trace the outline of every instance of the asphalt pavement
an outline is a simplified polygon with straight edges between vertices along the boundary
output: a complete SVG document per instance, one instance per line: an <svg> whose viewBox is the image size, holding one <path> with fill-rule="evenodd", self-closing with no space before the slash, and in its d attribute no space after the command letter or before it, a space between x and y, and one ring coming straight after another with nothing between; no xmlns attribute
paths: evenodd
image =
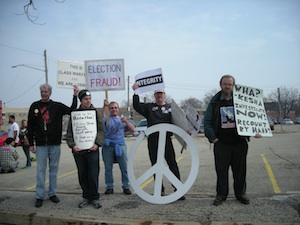
<svg viewBox="0 0 300 225"><path fill-rule="evenodd" d="M47 225L58 224L106 224L110 225L129 224L141 224L145 225L156 224L180 224L184 225L201 224L300 224L300 183L299 174L300 147L299 143L300 131L300 125L285 127L282 131L280 126L276 124L273 139L254 140L250 141L250 150L248 160L248 196L251 201L249 205L243 205L235 199L232 190L227 200L221 206L214 206L212 203L215 196L215 175L211 147L201 133L195 140L200 153L200 166L198 178L193 186L186 194L186 200L180 200L167 204L152 204L142 199L133 191L133 195L124 195L120 186L119 168L114 166L114 173L116 186L114 195L104 195L104 173L103 162L101 166L99 190L101 195L102 208L95 209L90 205L82 209L78 208L78 204L81 200L81 190L79 186L75 163L65 143L62 144L62 155L58 179L58 190L57 195L61 201L56 204L46 198L41 208L34 208L35 168L35 161L31 169L19 170L15 173L7 174L0 174L0 224L31 224ZM183 178L190 172L188 152L181 155L177 152L177 157L184 157L178 162ZM143 166L149 161L145 143L143 143L141 155L137 156L137 167L143 170ZM21 167L25 160L22 150L18 149ZM127 138L128 149L134 143L135 138ZM269 165L275 176L271 178L265 166ZM172 192L172 187L166 183L167 189L167 194ZM261 154L268 160L267 164L261 160ZM274 188L274 181L278 186L279 190Z"/></svg>

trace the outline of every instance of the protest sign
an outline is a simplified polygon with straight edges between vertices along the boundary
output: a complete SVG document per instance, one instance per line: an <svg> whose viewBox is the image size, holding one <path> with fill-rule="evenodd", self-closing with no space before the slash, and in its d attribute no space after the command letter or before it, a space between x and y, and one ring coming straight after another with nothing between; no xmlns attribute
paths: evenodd
<svg viewBox="0 0 300 225"><path fill-rule="evenodd" d="M140 73L135 76L135 82L138 84L139 88L135 90L135 94L140 94L153 91L160 89L164 89L165 87L163 80L162 69L160 68Z"/></svg>
<svg viewBox="0 0 300 225"><path fill-rule="evenodd" d="M57 78L57 87L60 88L73 88L74 85L76 85L81 89L85 89L86 87L85 81L86 83L85 72L84 63L65 61L59 61L58 63Z"/></svg>
<svg viewBox="0 0 300 225"><path fill-rule="evenodd" d="M91 60L85 61L86 77L86 84L87 88L91 91L95 91L118 90L125 90L124 64L124 59L109 59L107 60Z"/></svg>
<svg viewBox="0 0 300 225"><path fill-rule="evenodd" d="M239 135L246 136L255 136L255 134L259 134L265 137L272 137L272 134L265 110L263 100L263 90L256 88L236 84L233 91L234 109L234 113L232 110L228 109L221 110L221 114L222 126L228 126L228 124L234 124L229 122L232 120L230 119L233 112L235 116L236 126Z"/></svg>
<svg viewBox="0 0 300 225"><path fill-rule="evenodd" d="M75 111L71 112L72 130L75 144L82 150L86 150L91 148L94 144L96 138L97 132L96 115L96 111L94 110L86 110L82 111Z"/></svg>

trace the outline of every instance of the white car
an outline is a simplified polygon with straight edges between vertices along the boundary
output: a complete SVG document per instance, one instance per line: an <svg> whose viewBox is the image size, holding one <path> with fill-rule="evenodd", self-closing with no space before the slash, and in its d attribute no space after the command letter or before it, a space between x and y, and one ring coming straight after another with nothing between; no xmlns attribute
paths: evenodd
<svg viewBox="0 0 300 225"><path fill-rule="evenodd" d="M141 119L137 124L134 131L133 136L137 137L141 132L147 129L147 119Z"/></svg>

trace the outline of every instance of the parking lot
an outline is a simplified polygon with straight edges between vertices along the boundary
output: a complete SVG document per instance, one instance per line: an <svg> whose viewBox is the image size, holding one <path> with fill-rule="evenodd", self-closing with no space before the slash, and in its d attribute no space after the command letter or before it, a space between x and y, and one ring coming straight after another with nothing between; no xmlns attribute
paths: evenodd
<svg viewBox="0 0 300 225"><path fill-rule="evenodd" d="M130 196L122 195L120 172L116 163L114 167L115 195L105 195L104 168L102 160L100 166L100 180L99 189L103 207L97 210L91 207L80 209L76 206L81 199L81 189L78 183L77 170L70 150L64 142L62 146L62 152L58 177L58 194L62 202L55 204L45 200L43 207L36 209L34 205L35 175L35 162L30 169L18 169L16 173L10 174L1 174L0 193L0 223L18 224L14 220L20 217L25 218L30 214L31 222L45 219L49 221L68 221L95 222L104 222L108 224L141 224L146 221L152 221L147 224L181 224L185 223L198 224L205 222L233 223L237 222L255 224L262 223L299 224L300 198L300 125L275 125L272 138L251 139L249 146L247 172L247 193L251 201L250 205L243 205L235 200L232 188L232 179L230 179L230 193L227 201L218 207L211 205L215 195L215 187L216 179L212 147L201 133L194 139L200 158L199 171L195 182L186 195L186 200L163 205L146 202L134 193ZM183 184L191 172L191 155L188 150L181 152L181 145L174 139L178 164L180 169ZM150 167L145 139L139 146L137 153L134 157L134 169L137 175L141 174ZM143 187L145 191L152 193L154 181L150 179ZM20 156L20 166L26 165L23 150L18 146L18 152ZM164 180L167 194L173 194L173 188L168 181ZM135 140L135 136L125 139L129 151ZM18 217L11 217L15 215L21 215Z"/></svg>

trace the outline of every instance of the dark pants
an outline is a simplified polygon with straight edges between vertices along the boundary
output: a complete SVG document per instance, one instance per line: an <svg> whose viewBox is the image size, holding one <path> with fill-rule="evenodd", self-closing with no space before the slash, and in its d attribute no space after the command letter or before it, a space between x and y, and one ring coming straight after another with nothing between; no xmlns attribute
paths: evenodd
<svg viewBox="0 0 300 225"><path fill-rule="evenodd" d="M219 140L214 146L215 166L216 171L217 175L217 188L216 186L217 195L226 198L229 192L228 181L228 177L229 167L231 166L234 182L233 187L234 185L234 192L236 197L242 196L246 191L246 160L248 149L248 144L246 140L236 144L228 144L223 142Z"/></svg>
<svg viewBox="0 0 300 225"><path fill-rule="evenodd" d="M26 166L30 167L31 166L31 162L30 153L29 146L27 146L23 144L22 147L24 152L26 156L27 161L26 162Z"/></svg>
<svg viewBox="0 0 300 225"><path fill-rule="evenodd" d="M180 175L178 167L176 160L174 148L171 140L171 136L170 133L168 133L166 138L165 155L165 159L170 169L176 177L180 180ZM152 166L157 162L157 158L158 144L159 137L158 133L153 133L155 134L151 134L148 139L148 150L150 159ZM161 188L164 190L164 187Z"/></svg>
<svg viewBox="0 0 300 225"><path fill-rule="evenodd" d="M100 196L98 192L98 184L100 168L99 165L99 152L98 150L96 151L91 151L87 153L82 155L78 155L74 154L74 157L78 171L79 182L81 187L83 191L83 198L85 198L91 200L98 200Z"/></svg>

